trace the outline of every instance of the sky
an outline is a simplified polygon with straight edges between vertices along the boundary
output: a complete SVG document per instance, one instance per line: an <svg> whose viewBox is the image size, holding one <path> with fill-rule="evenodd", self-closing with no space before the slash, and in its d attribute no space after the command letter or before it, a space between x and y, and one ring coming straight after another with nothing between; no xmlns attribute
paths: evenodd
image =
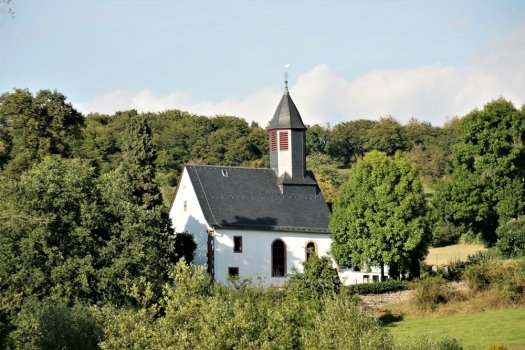
<svg viewBox="0 0 525 350"><path fill-rule="evenodd" d="M58 90L81 112L113 113L120 110L134 109L155 112L173 108L204 115L234 115L267 126L283 93L285 65L289 64L288 75L290 93L306 124L333 125L345 121L392 116L404 124L413 118L440 126L455 116L461 116L501 96L511 101L519 108L525 103L525 0L407 0L335 1L247 0L243 1L123 0L13 0L7 5L0 0L0 94L18 88L27 88L34 93L42 89ZM8 6L14 11L14 17L7 13Z"/></svg>

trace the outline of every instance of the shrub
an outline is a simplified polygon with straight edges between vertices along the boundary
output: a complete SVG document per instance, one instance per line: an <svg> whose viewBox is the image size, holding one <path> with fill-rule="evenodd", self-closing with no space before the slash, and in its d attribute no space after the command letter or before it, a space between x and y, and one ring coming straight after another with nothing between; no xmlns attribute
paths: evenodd
<svg viewBox="0 0 525 350"><path fill-rule="evenodd" d="M435 350L462 350L463 348L460 343L457 339L451 338L436 339L427 334L419 338L414 342L406 346L401 347L402 349L407 350L426 350L430 349Z"/></svg>
<svg viewBox="0 0 525 350"><path fill-rule="evenodd" d="M473 265L467 267L463 274L464 279L468 286L470 290L474 291L478 291L487 289L491 283L490 270L489 264L487 262Z"/></svg>
<svg viewBox="0 0 525 350"><path fill-rule="evenodd" d="M14 321L15 330L8 335L7 348L22 349L73 349L86 350L99 349L98 342L102 340L103 332L102 326L98 321L93 310L89 307L79 304L69 308L64 302L50 300L38 301L28 299Z"/></svg>
<svg viewBox="0 0 525 350"><path fill-rule="evenodd" d="M497 229L496 232L498 239L496 246L503 256L508 258L521 256L525 255L525 216L520 216L516 219L512 219Z"/></svg>
<svg viewBox="0 0 525 350"><path fill-rule="evenodd" d="M167 349L318 349L394 350L393 339L364 308L355 304L354 299L343 294L325 293L318 298L304 298L305 293L297 288L274 289L260 287L244 283L240 289L222 285L210 285L203 271L178 264L175 274L175 283L165 287L161 313L154 305L148 306L144 302L139 310L128 309L123 311L107 323L105 340L99 345L105 350L130 348Z"/></svg>
<svg viewBox="0 0 525 350"><path fill-rule="evenodd" d="M324 309L313 318L313 328L304 328L302 340L305 349L318 350L346 349L365 350L377 350L375 349L387 350L394 349L394 342L392 337L385 329L381 327L377 319L371 316L363 307L356 305L349 299L341 295L337 295L332 298L328 298L324 300Z"/></svg>
<svg viewBox="0 0 525 350"><path fill-rule="evenodd" d="M510 260L503 260L490 257L485 257L475 264L470 265L464 272L464 279L469 287L474 292L491 288L497 289L503 298L509 301L517 303L525 300L525 258Z"/></svg>
<svg viewBox="0 0 525 350"><path fill-rule="evenodd" d="M436 306L447 302L452 298L453 294L447 282L442 277L437 276L435 277L430 277L422 279L415 283L416 287L412 299L415 305L420 308L434 310Z"/></svg>
<svg viewBox="0 0 525 350"><path fill-rule="evenodd" d="M296 272L290 275L287 282L289 288L303 289L318 297L326 293L335 293L339 292L341 284L337 271L332 265L331 259L325 256L319 258L316 254L312 254L307 261L303 262L304 270L302 273Z"/></svg>

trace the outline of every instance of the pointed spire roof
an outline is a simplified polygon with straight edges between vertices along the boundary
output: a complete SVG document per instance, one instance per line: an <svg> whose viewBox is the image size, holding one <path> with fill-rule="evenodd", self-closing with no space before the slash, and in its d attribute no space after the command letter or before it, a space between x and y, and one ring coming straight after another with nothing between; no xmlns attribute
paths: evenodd
<svg viewBox="0 0 525 350"><path fill-rule="evenodd" d="M290 96L288 89L287 81L285 81L285 91L283 96L267 129L294 129L307 130L303 122L299 112L292 99Z"/></svg>

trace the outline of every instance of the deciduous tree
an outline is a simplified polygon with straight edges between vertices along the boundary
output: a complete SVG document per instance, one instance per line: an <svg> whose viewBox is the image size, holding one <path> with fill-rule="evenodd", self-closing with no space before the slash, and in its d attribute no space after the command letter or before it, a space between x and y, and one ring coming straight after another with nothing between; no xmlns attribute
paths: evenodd
<svg viewBox="0 0 525 350"><path fill-rule="evenodd" d="M427 218L427 207L420 179L414 165L400 154L390 157L383 153L374 151L367 154L353 166L349 180L343 187L339 200L336 202L330 222L331 237L333 241L331 249L333 256L340 266L348 264L368 267L390 265L406 271L413 265L412 273L417 274L419 266L418 260L425 255L430 236Z"/></svg>

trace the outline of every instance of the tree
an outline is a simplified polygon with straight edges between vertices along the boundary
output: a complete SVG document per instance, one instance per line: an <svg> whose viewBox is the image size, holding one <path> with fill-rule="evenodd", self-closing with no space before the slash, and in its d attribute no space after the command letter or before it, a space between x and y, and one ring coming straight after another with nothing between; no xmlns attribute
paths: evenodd
<svg viewBox="0 0 525 350"><path fill-rule="evenodd" d="M520 216L516 219L512 219L497 229L496 232L498 239L496 246L501 253L506 257L510 257L511 258L525 255L525 216Z"/></svg>
<svg viewBox="0 0 525 350"><path fill-rule="evenodd" d="M509 102L501 98L485 105L483 110L475 110L461 119L458 128L459 143L454 146L452 153L452 172L437 188L435 204L440 221L463 228L463 232L470 232L480 235L489 246L496 242L496 228L511 219L523 214L525 207L525 105L519 111Z"/></svg>
<svg viewBox="0 0 525 350"><path fill-rule="evenodd" d="M315 153L326 153L328 149L328 145L330 137L330 129L322 127L316 124L308 127L306 133L306 151L307 155Z"/></svg>
<svg viewBox="0 0 525 350"><path fill-rule="evenodd" d="M34 164L39 162L47 155L57 154L63 157L73 157L80 145L84 120L83 116L67 102L65 96L56 91L42 90L34 96L27 90L17 89L12 93L6 93L0 96L0 126L2 130L0 134L0 168L4 168L9 174L16 175L28 169Z"/></svg>
<svg viewBox="0 0 525 350"><path fill-rule="evenodd" d="M40 298L50 296L71 301L77 299L91 299L96 295L95 270L98 244L101 238L103 219L97 209L98 197L94 185L95 179L94 170L87 162L75 159L63 159L57 156L45 157L41 163L21 175L19 180L4 180L0 193L2 200L0 204L0 279L4 285L0 292L15 295L20 295L22 300L28 297Z"/></svg>
<svg viewBox="0 0 525 350"><path fill-rule="evenodd" d="M402 271L410 270L413 274L417 274L419 267L419 261L425 254L430 239L427 215L427 206L422 189L422 185L414 164L398 153L393 157L388 157L385 153L373 151L367 154L353 166L349 180L343 187L339 200L336 202L330 222L331 237L333 241L331 249L334 258L340 266L350 263L355 266L380 266L383 276L383 266L387 264Z"/></svg>
<svg viewBox="0 0 525 350"><path fill-rule="evenodd" d="M383 117L368 131L368 140L366 147L371 150L376 150L384 152L388 155L393 155L397 151L404 151L406 148L406 141L403 133L403 129L397 120L390 116Z"/></svg>
<svg viewBox="0 0 525 350"><path fill-rule="evenodd" d="M157 184L154 182L156 170L156 166L157 152L152 140L152 132L144 116L140 115L135 115L131 119L124 136L122 161L118 170L122 175L126 176L132 187L133 195L139 205L144 205L148 208L161 204L160 191Z"/></svg>
<svg viewBox="0 0 525 350"><path fill-rule="evenodd" d="M370 120L356 120L358 121L344 122L336 125L331 132L329 136L328 151L331 156L343 162L345 167L346 166L350 165L351 161L360 158L370 149L367 143L370 131L378 123Z"/></svg>
<svg viewBox="0 0 525 350"><path fill-rule="evenodd" d="M313 171L324 198L329 203L334 203L338 195L339 188L345 179L338 168L343 165L328 155L320 153L314 153L307 156L306 160L307 162L307 169Z"/></svg>

